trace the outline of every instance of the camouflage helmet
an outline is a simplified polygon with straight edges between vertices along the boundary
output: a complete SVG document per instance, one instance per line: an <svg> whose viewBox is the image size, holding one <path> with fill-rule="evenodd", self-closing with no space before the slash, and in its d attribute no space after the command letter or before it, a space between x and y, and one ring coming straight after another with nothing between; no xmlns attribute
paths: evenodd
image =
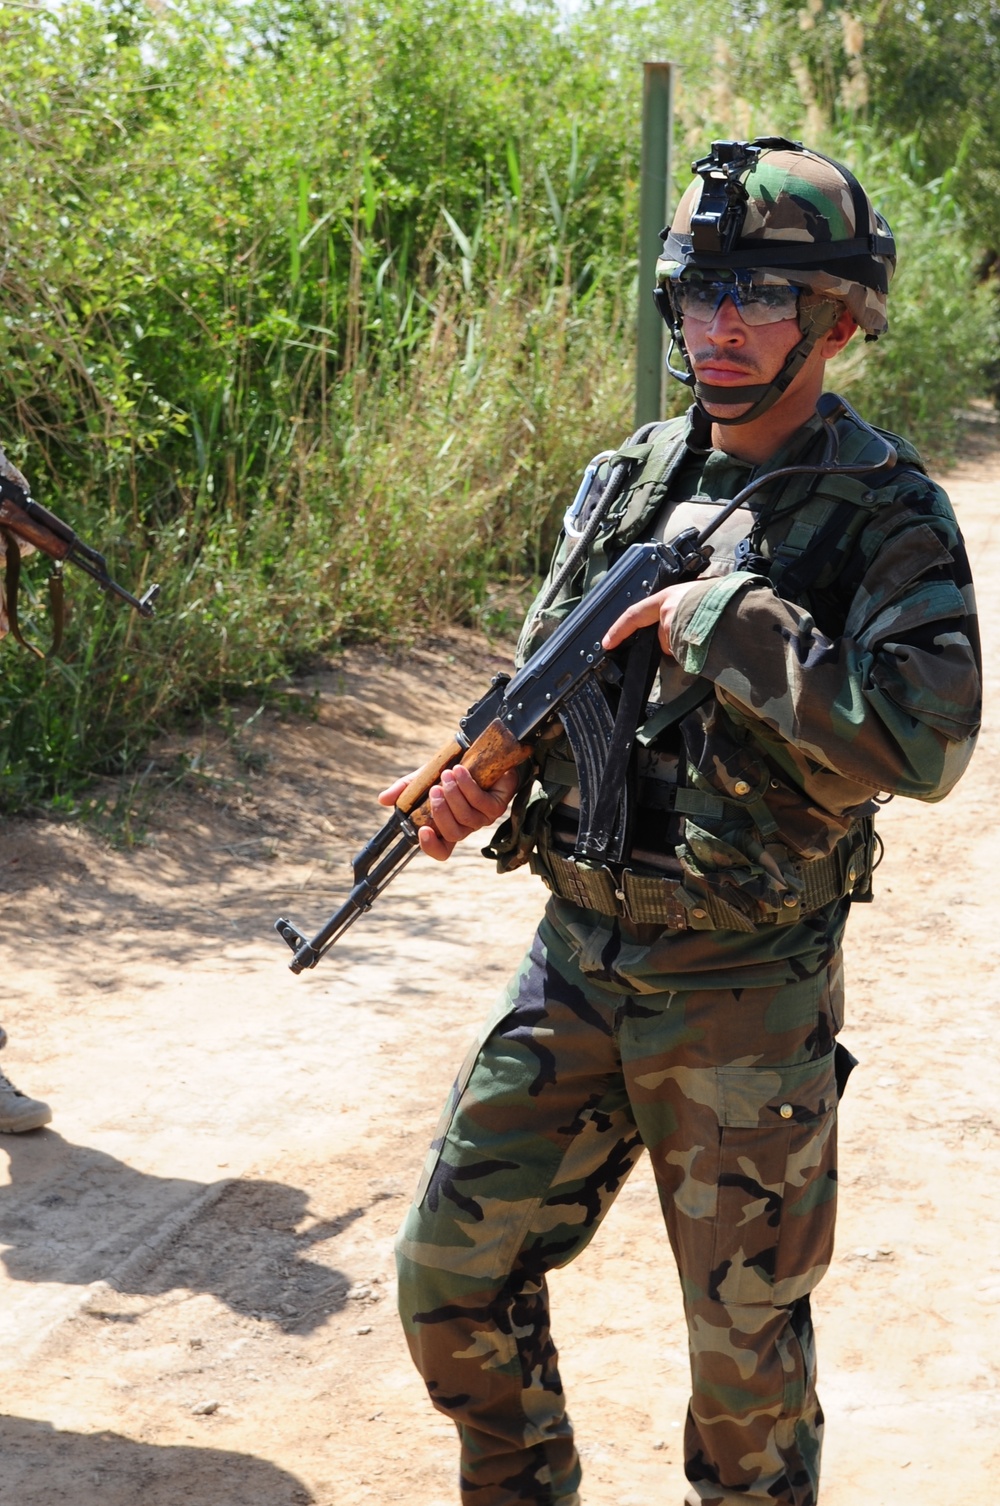
<svg viewBox="0 0 1000 1506"><path fill-rule="evenodd" d="M869 340L887 331L886 297L897 259L892 232L852 173L843 165L786 138L757 138L752 142L714 142L711 154L693 165L696 178L682 197L670 227L663 234L663 252L656 272L659 287L681 268L753 270L774 275L844 302Z"/></svg>

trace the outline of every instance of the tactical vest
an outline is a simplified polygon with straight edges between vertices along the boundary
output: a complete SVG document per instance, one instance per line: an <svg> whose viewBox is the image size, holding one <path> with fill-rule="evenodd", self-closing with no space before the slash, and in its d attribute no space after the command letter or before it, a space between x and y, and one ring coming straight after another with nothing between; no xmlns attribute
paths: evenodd
<svg viewBox="0 0 1000 1506"><path fill-rule="evenodd" d="M669 929L720 929L752 931L760 924L787 924L848 894L855 900L869 900L876 849L872 805L843 814L824 811L748 744L753 725L720 708L709 681L700 681L680 703L657 708L638 736L648 745L672 726L679 728L687 761L679 783L660 793L685 821L677 877L639 872L633 864L617 870L576 862L556 850L550 830L551 814L576 777L567 744L555 742L540 759L536 784L524 787L487 852L504 872L527 861L554 893L587 909ZM858 549L889 494L910 475L918 486L925 473L915 449L888 432L900 458L894 468L856 476L799 476L775 483L775 495L763 490L762 526L750 531L746 549L750 569L768 576L779 595L807 609L826 636L838 637L871 550ZM630 478L607 515L577 576L545 611L528 617L517 653L522 663L632 542L648 537L680 471L688 458L693 425L686 417L645 431L621 448L607 465L628 461ZM780 878L766 856L754 865L737 853L738 871L712 866L728 848L712 831L734 814L751 824L762 851L780 855ZM881 460L880 446L870 433L845 418L838 425L840 464ZM821 430L790 456L775 457L767 468L814 458L809 451L823 439ZM564 541L556 550L553 572L569 552Z"/></svg>

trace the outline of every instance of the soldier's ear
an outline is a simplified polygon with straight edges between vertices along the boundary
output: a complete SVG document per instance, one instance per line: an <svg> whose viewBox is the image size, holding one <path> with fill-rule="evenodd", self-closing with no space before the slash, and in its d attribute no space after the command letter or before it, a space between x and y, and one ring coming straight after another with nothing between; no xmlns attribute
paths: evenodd
<svg viewBox="0 0 1000 1506"><path fill-rule="evenodd" d="M820 347L824 359L829 359L838 354L844 349L859 327L854 317L845 305L834 323L821 340Z"/></svg>

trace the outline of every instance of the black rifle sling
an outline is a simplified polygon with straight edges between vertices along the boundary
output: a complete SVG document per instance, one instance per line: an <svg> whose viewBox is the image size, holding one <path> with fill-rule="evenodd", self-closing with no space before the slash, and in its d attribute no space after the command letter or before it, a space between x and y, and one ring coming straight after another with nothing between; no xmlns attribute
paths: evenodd
<svg viewBox="0 0 1000 1506"><path fill-rule="evenodd" d="M65 618L65 604L63 578L61 562L56 561L53 565L48 582L53 637L50 649L51 654L57 653L62 643Z"/></svg>
<svg viewBox="0 0 1000 1506"><path fill-rule="evenodd" d="M577 855L590 860L604 862L622 862L630 837L630 765L638 728L643 716L659 657L658 630L654 624L635 633L628 653L614 725L592 810L588 811L581 787L580 829L576 845Z"/></svg>

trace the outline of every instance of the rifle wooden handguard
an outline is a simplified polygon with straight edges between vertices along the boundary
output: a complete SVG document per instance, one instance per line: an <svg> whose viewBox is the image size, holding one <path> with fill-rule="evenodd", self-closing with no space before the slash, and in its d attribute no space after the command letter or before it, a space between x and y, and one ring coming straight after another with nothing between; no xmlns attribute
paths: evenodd
<svg viewBox="0 0 1000 1506"><path fill-rule="evenodd" d="M0 500L0 528L6 528L18 538L23 539L51 558L64 561L71 547L70 543L34 519L4 495Z"/></svg>
<svg viewBox="0 0 1000 1506"><path fill-rule="evenodd" d="M532 755L532 745L520 743L506 725L495 718L464 754L457 739L453 739L418 771L396 804L396 808L410 819L414 826L434 825L428 795L431 788L438 783L443 771L459 762L468 769L476 783L484 790L490 789L508 770L524 762Z"/></svg>

